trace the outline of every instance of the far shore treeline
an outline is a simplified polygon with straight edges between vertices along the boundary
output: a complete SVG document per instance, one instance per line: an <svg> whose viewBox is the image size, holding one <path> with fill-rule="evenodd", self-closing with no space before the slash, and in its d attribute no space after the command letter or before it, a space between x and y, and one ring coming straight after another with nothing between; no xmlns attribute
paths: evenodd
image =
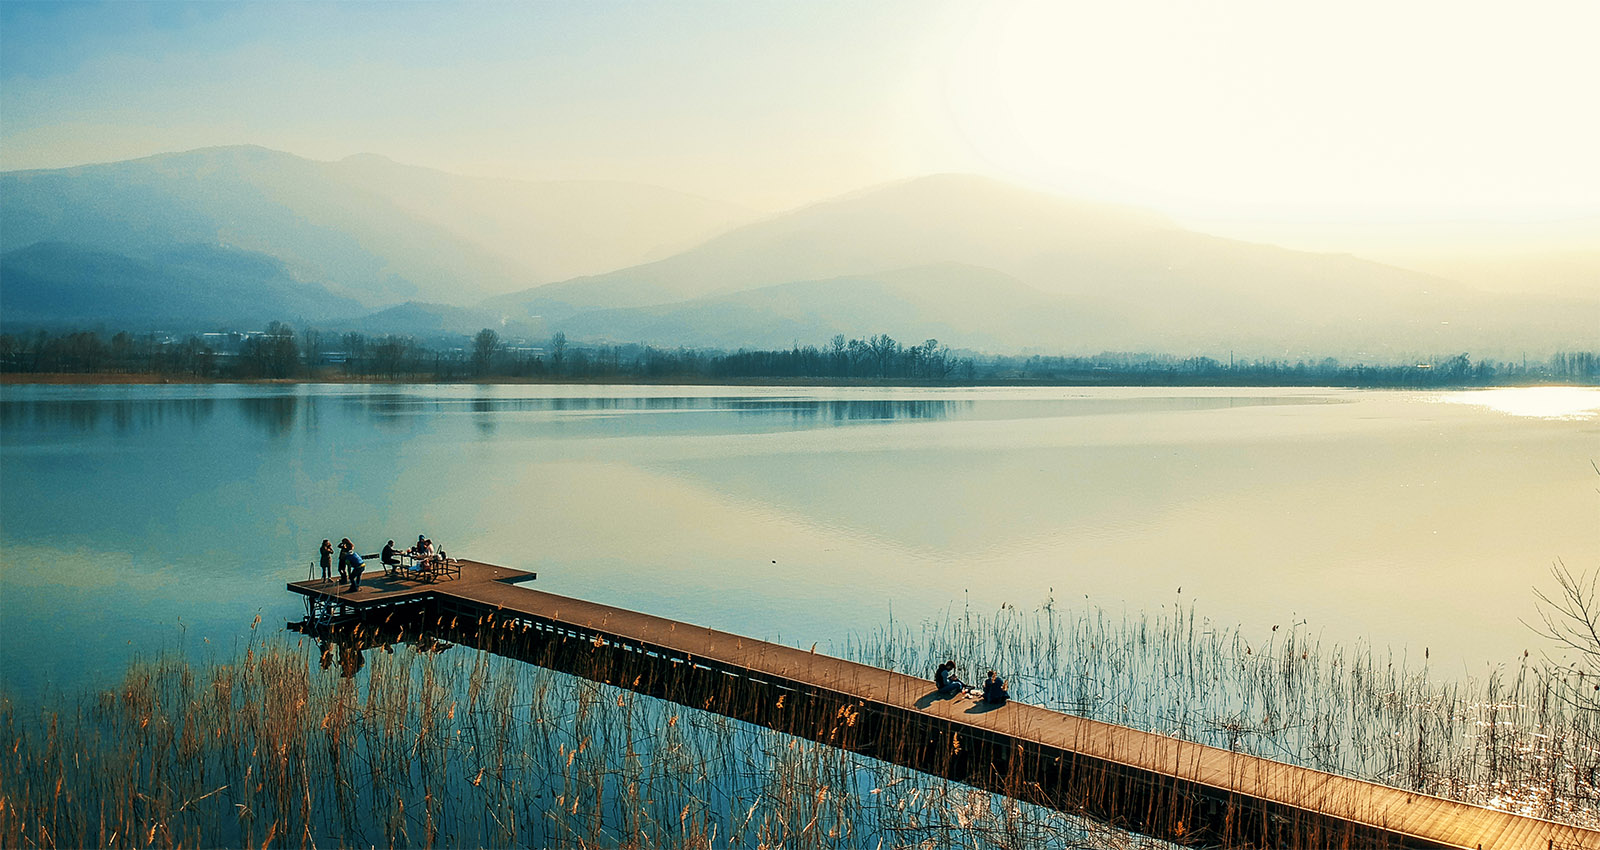
<svg viewBox="0 0 1600 850"><path fill-rule="evenodd" d="M1215 385L1392 387L1462 387L1548 382L1600 384L1600 351L1559 352L1543 360L1497 361L1456 353L1374 363L1349 363L1335 359L1234 359L1150 353L1107 352L1089 356L997 355L953 350L933 339L908 344L881 333L862 339L835 336L824 344L770 350L663 349L641 344L603 345L572 343L559 331L546 340L505 339L487 327L471 337L331 334L272 321L263 331L174 334L41 329L0 335L0 371L12 381L69 376L84 380L124 381L134 378L185 381L284 380L292 381L762 383L988 385L994 384L1206 386Z"/></svg>

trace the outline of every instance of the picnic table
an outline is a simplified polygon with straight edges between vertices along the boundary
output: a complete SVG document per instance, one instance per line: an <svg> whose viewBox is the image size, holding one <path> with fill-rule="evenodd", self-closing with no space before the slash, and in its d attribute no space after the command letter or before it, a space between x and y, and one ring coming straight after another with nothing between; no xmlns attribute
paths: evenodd
<svg viewBox="0 0 1600 850"><path fill-rule="evenodd" d="M399 562L392 564L384 564L387 578L411 579L429 582L460 577L461 569L459 561L448 557L444 550L428 556L419 556L408 550L396 553Z"/></svg>

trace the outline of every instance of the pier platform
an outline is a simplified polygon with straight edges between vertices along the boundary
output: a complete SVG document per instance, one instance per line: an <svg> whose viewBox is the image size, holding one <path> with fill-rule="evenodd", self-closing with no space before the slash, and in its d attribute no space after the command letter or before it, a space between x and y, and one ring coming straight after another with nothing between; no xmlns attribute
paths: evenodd
<svg viewBox="0 0 1600 850"><path fill-rule="evenodd" d="M352 593L316 579L287 586L332 621L358 625L352 634L369 645L424 636L453 641L750 722L1180 844L1217 847L1473 848L1479 850L1600 850L1600 833L1416 793L1014 702L995 709L969 698L941 698L927 679L716 630L520 586L534 573L464 559L459 578L431 583L379 577Z"/></svg>

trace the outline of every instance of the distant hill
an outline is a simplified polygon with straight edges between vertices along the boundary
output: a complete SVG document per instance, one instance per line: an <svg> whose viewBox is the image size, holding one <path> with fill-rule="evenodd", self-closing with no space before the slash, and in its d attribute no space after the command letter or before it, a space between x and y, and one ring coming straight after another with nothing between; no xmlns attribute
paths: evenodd
<svg viewBox="0 0 1600 850"><path fill-rule="evenodd" d="M1600 333L1600 287L1571 286L1571 296L1478 292L1450 280L1344 255L1295 251L1190 232L1158 214L1126 207L1076 201L969 175L937 175L878 186L752 222L741 208L653 187L605 182L539 183L459 177L366 154L325 163L249 146L207 149L79 168L0 173L0 320L8 324L94 321L116 326L307 320L371 333L456 334L487 327L531 339L562 329L574 340L729 347L821 344L836 333L859 338L877 333L999 352L1091 353L1112 350L1276 357L1425 354L1463 351L1505 357L1595 346Z"/></svg>
<svg viewBox="0 0 1600 850"><path fill-rule="evenodd" d="M1342 255L1301 252L1187 232L1161 216L1127 208L1076 202L972 176L941 175L881 186L747 225L662 261L537 287L485 303L508 317L538 315L572 335L688 344L713 337L725 345L812 342L827 328L851 328L857 336L881 331L908 338L944 324L949 341L984 340L992 350L1074 352L1123 349L1281 356L1383 354L1471 349L1483 354L1593 344L1600 300L1486 296L1444 279ZM957 291L975 308L946 310Z"/></svg>
<svg viewBox="0 0 1600 850"><path fill-rule="evenodd" d="M471 335L484 328L491 328L506 336L532 337L544 334L543 325L536 321L507 321L497 315L482 309L413 301L390 307L363 316L344 316L325 322L324 326L337 331L357 331L374 336L388 334L429 336L448 335Z"/></svg>
<svg viewBox="0 0 1600 850"><path fill-rule="evenodd" d="M937 175L861 191L741 227L670 258L617 271L550 284L495 301L497 305L528 303L589 307L628 307L663 303L799 280L817 280L946 263L993 269L1028 281L1032 266L1050 254L1066 250L1084 250L1132 235L1175 230L1176 226L1158 215L1128 208L1076 202L970 175Z"/></svg>
<svg viewBox="0 0 1600 850"><path fill-rule="evenodd" d="M0 173L0 252L44 241L70 242L147 260L179 243L224 244L277 257L296 278L323 281L339 293L375 307L416 299L462 304L547 281L639 263L704 238L747 216L741 208L654 187L619 183L534 183L466 178L362 155L337 162L317 162L255 146L202 149L98 166Z"/></svg>
<svg viewBox="0 0 1600 850"><path fill-rule="evenodd" d="M1064 298L1047 295L994 270L949 263L813 281L799 281L658 306L582 311L561 320L558 326L574 338L667 345L784 348L796 343L820 345L836 334L862 338L887 330L913 344L932 337L946 344L977 349L1007 349L1017 338L1066 339L1087 331Z"/></svg>
<svg viewBox="0 0 1600 850"><path fill-rule="evenodd" d="M114 329L233 327L257 328L274 319L323 320L360 311L359 303L333 294L320 285L303 283L290 276L280 261L262 254L212 246L175 246L148 260L81 245L46 242L0 254L0 322L8 328L33 324L90 326L101 324Z"/></svg>

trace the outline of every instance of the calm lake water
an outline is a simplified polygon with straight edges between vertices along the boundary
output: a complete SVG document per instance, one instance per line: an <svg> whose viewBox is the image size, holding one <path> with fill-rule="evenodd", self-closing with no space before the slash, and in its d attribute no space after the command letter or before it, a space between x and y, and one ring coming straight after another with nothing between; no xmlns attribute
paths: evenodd
<svg viewBox="0 0 1600 850"><path fill-rule="evenodd" d="M273 630L303 611L283 583L305 577L320 540L348 536L366 553L424 532L454 554L539 571L538 588L822 650L888 622L1045 602L1138 613L1180 604L1264 638L1274 625L1302 622L1326 641L1385 645L1446 675L1476 675L1547 646L1522 623L1536 618L1532 592L1558 557L1576 570L1600 568L1600 389L1543 389L1448 393L1283 389L861 389L459 386L208 386L0 387L0 685L20 696L114 681L129 657L176 646L199 658L241 643L257 614Z"/></svg>

